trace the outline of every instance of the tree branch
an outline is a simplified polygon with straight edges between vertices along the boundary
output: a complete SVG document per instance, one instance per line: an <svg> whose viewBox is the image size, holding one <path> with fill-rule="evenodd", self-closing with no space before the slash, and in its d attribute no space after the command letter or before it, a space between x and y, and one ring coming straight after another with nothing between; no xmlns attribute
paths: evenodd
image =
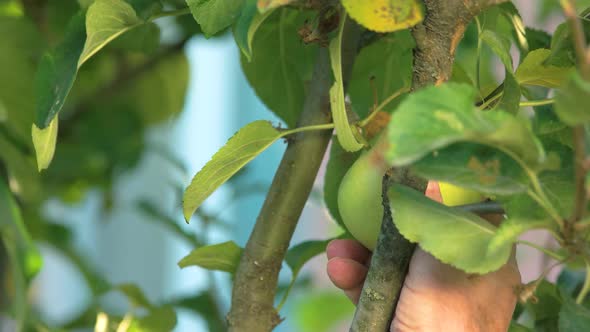
<svg viewBox="0 0 590 332"><path fill-rule="evenodd" d="M575 199L573 212L565 230L566 236L571 235L573 231L573 224L583 218L585 214L588 197L586 189L586 176L587 170L585 165L586 153L586 134L583 125L579 125L572 128L574 149L575 185ZM580 21L576 12L574 0L562 0L561 4L571 30L574 48L575 48L578 65L581 75L586 81L590 81L590 60L586 55L586 38L581 21Z"/></svg>
<svg viewBox="0 0 590 332"><path fill-rule="evenodd" d="M415 246L401 235L393 222L386 194L383 198L385 213L377 245L372 257L370 267L355 314L350 332L380 332L389 331L394 312ZM461 39L468 23L487 7L507 0L424 0L426 11L424 21L412 30L416 43L414 51L413 85L411 89L416 90L431 84L440 84L448 80L451 75L456 47ZM386 193L390 183L394 182L403 184L422 191L426 190L426 181L412 174L405 169L394 169L391 180L384 181L383 192Z"/></svg>
<svg viewBox="0 0 590 332"><path fill-rule="evenodd" d="M310 193L320 165L332 135L331 131L301 132L291 139L276 173L272 184L240 261L235 280L232 295L232 306L228 316L229 331L250 332L263 332L272 330L281 320L273 305L277 288L278 276L285 254L301 213ZM321 47L317 58L313 75L305 102L303 111L298 122L298 127L330 123L331 117L329 98L329 90L333 82L328 50ZM350 75L354 59L358 51L360 28L350 19L345 26L342 44L343 75L345 82Z"/></svg>

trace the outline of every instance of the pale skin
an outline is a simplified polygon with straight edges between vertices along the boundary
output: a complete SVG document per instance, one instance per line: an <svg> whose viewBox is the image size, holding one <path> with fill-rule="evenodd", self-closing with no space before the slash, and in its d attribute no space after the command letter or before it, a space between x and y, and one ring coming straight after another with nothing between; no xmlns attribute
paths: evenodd
<svg viewBox="0 0 590 332"><path fill-rule="evenodd" d="M460 332L507 332L517 299L516 290L522 281L514 257L498 271L484 275L471 275L443 263L418 247L411 260L408 273L405 280L391 326L391 332L437 332L442 330ZM327 247L328 264L327 272L334 285L343 290L354 304L358 302L370 260L370 251L354 240L333 240ZM440 192L436 183L432 182L428 184L427 196L441 202ZM488 221L497 222L499 217L487 217Z"/></svg>

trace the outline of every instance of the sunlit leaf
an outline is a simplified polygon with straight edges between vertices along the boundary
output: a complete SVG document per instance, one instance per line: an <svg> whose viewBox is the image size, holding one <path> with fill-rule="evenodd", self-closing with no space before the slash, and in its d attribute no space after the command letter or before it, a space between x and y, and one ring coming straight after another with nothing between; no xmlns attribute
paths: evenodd
<svg viewBox="0 0 590 332"><path fill-rule="evenodd" d="M228 241L223 243L201 247L194 250L178 262L178 265L182 268L190 266L198 266L210 270L217 270L231 273L235 272L238 266L242 252L242 249L232 241Z"/></svg>
<svg viewBox="0 0 590 332"><path fill-rule="evenodd" d="M258 29L264 21L267 18L272 14L272 10L265 11L264 13L259 13L257 9L257 0L247 0L243 8L240 16L233 29L235 41L242 52L248 61L251 61L252 55L252 45L254 37Z"/></svg>
<svg viewBox="0 0 590 332"><path fill-rule="evenodd" d="M356 21L368 29L379 32L390 32L409 28L421 22L423 18L422 8L420 2L416 0L376 0L372 1L358 0L341 0L349 15Z"/></svg>
<svg viewBox="0 0 590 332"><path fill-rule="evenodd" d="M389 126L388 133L389 147L386 153L386 158L393 166L401 166L411 163L432 151L460 141L466 141L493 146L505 152L522 159L531 166L536 167L545 160L545 154L543 148L531 130L527 120L499 110L492 112L479 110L474 105L476 92L473 87L463 84L447 83L437 87L428 87L410 95L399 106Z"/></svg>
<svg viewBox="0 0 590 332"><path fill-rule="evenodd" d="M559 67L551 65L545 65L544 63L552 51L545 49L538 49L528 53L516 71L515 76L520 85L524 85L541 86L551 88L559 87L565 79L569 71L570 67Z"/></svg>
<svg viewBox="0 0 590 332"><path fill-rule="evenodd" d="M410 241L418 243L425 250L443 262L454 266L469 273L487 273L498 269L507 262L512 249L511 245L507 244L493 252L489 252L488 248L496 232L496 228L478 216L445 206L426 197L421 193L407 187L399 185L393 185L388 192L394 222L402 235Z"/></svg>
<svg viewBox="0 0 590 332"><path fill-rule="evenodd" d="M225 29L234 23L239 17L244 0L186 0L187 3L195 20L199 23L206 37L210 37Z"/></svg>
<svg viewBox="0 0 590 332"><path fill-rule="evenodd" d="M132 6L122 0L96 0L89 8L86 15L86 29L87 37L83 51L79 58L78 67L79 67L97 52L110 42L122 34L131 29L142 24L142 20L138 18L136 13Z"/></svg>
<svg viewBox="0 0 590 332"><path fill-rule="evenodd" d="M43 129L39 129L34 123L32 126L32 140L35 148L37 159L38 170L41 171L49 167L54 155L56 146L58 130L58 118L56 115L50 123L49 126Z"/></svg>
<svg viewBox="0 0 590 332"><path fill-rule="evenodd" d="M356 128L351 127L347 115L345 101L342 71L341 44L345 21L345 16L341 20L338 34L330 43L329 48L332 71L334 75L335 81L329 92L330 96L330 102L333 120L336 128L337 138L344 150L352 152L357 151L363 148L363 144L359 143L353 132Z"/></svg>
<svg viewBox="0 0 590 332"><path fill-rule="evenodd" d="M228 141L212 158L194 177L184 193L183 205L184 211L184 217L188 221L196 210L206 198L250 161L281 137L281 132L273 127L269 122L260 120L251 123L242 128L232 137Z"/></svg>
<svg viewBox="0 0 590 332"><path fill-rule="evenodd" d="M517 240L518 236L525 232L533 229L550 228L555 225L552 220L544 219L517 219L519 218L511 219L509 218L501 223L496 232L489 245L488 250L489 253L494 253L498 250L502 250L507 246L512 245Z"/></svg>

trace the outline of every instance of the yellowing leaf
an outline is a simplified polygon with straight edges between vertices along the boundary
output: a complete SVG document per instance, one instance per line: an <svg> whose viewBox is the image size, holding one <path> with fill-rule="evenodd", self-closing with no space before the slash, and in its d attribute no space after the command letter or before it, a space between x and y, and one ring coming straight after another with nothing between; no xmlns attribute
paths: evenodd
<svg viewBox="0 0 590 332"><path fill-rule="evenodd" d="M35 149L37 158L38 170L41 171L47 168L51 162L54 155L58 130L58 117L56 116L51 121L49 125L43 129L39 129L34 123L32 126L32 139Z"/></svg>
<svg viewBox="0 0 590 332"><path fill-rule="evenodd" d="M186 190L184 194L183 203L184 216L187 221L206 198L250 161L281 137L282 133L276 129L267 121L256 121L247 125L238 131L212 158L195 176Z"/></svg>
<svg viewBox="0 0 590 332"><path fill-rule="evenodd" d="M356 21L368 29L379 32L390 32L409 28L417 24L422 21L423 15L421 6L417 0L375 0L371 1L363 0L342 0L342 3L349 15Z"/></svg>

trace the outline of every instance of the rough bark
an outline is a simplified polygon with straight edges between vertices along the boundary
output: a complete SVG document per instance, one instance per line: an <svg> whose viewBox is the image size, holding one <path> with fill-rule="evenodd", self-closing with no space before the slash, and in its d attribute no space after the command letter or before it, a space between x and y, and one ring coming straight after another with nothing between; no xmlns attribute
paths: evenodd
<svg viewBox="0 0 590 332"><path fill-rule="evenodd" d="M418 190L425 191L426 181L411 174L405 169L392 170L393 178L383 183L383 203L385 212L377 245L373 254L369 271L365 281L350 331L355 332L381 332L390 330L390 326L414 249L416 245L408 241L400 234L393 222L386 193L390 183L395 182L410 186ZM485 8L507 0L424 0L426 14L423 22L412 30L415 41L412 90L416 90L431 84L440 84L448 80L451 76L456 47L463 36L468 23Z"/></svg>

